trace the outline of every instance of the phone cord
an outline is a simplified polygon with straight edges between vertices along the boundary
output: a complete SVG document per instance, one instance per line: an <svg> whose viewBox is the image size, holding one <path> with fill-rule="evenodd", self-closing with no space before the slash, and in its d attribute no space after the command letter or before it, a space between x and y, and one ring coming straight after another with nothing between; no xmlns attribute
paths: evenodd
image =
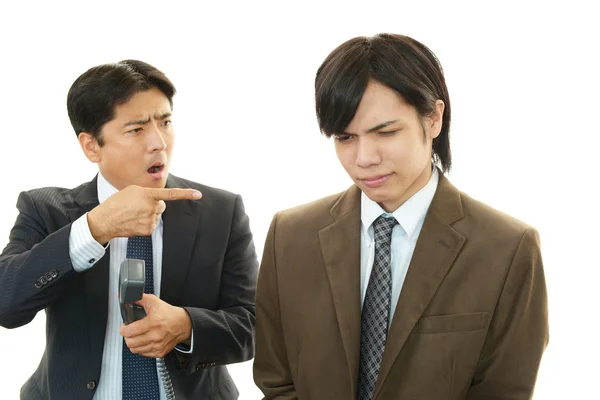
<svg viewBox="0 0 600 400"><path fill-rule="evenodd" d="M158 368L163 384L166 396L166 400L175 400L175 395L173 387L169 373L167 369L163 358L157 358L157 364Z"/></svg>

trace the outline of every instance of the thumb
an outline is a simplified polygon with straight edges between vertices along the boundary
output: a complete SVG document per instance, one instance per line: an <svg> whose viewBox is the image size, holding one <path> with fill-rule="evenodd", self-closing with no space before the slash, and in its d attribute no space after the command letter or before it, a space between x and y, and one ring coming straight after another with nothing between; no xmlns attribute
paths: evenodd
<svg viewBox="0 0 600 400"><path fill-rule="evenodd" d="M155 295L151 294L148 294L144 293L141 299L135 302L137 304L143 307L147 315L149 314L156 303L158 299Z"/></svg>

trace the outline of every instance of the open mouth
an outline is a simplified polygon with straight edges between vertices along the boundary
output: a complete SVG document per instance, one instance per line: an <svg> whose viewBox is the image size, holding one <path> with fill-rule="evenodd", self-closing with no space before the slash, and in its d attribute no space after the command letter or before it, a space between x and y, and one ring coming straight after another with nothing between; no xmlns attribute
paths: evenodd
<svg viewBox="0 0 600 400"><path fill-rule="evenodd" d="M164 164L160 164L153 166L148 169L148 173L153 174L161 172L164 168Z"/></svg>

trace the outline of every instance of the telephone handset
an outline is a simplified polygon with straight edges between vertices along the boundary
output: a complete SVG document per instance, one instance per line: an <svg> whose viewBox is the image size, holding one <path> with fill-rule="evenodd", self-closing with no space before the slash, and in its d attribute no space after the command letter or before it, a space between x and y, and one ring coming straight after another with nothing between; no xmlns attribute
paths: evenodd
<svg viewBox="0 0 600 400"><path fill-rule="evenodd" d="M121 314L125 324L129 324L138 320L143 319L146 315L144 308L134 302L141 300L144 292L145 280L145 264L144 260L126 258L121 264L119 274L119 298ZM175 395L171 380L163 358L157 358L157 365L166 395L166 400L175 400Z"/></svg>
<svg viewBox="0 0 600 400"><path fill-rule="evenodd" d="M124 323L129 324L145 317L146 314L142 306L135 304L135 302L141 300L144 292L145 280L145 261L136 259L125 259L121 265L119 277L119 297L121 313Z"/></svg>

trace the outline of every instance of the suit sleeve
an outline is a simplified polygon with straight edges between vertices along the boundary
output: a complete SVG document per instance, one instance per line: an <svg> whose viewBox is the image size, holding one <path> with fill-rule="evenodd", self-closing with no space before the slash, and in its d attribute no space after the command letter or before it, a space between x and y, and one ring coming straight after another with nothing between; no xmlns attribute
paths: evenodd
<svg viewBox="0 0 600 400"><path fill-rule="evenodd" d="M538 232L530 228L523 235L514 255L504 286L497 305L468 396L468 400L526 400L532 398L541 358L549 339L547 295Z"/></svg>
<svg viewBox="0 0 600 400"><path fill-rule="evenodd" d="M49 234L38 213L34 201L29 193L22 192L17 202L18 214L15 224L10 233L8 244L0 256L0 325L6 328L15 328L29 323L35 316L38 311L45 308L59 297L78 274L73 270L69 250L69 240L71 224Z"/></svg>
<svg viewBox="0 0 600 400"><path fill-rule="evenodd" d="M194 340L194 346L191 354L178 352L172 353L178 358L179 368L184 368L188 375L200 369L250 360L254 354L255 294L258 263L249 224L249 219L245 212L242 198L238 195L235 201L231 230L224 258L220 286L218 310L209 310L204 308L184 307L191 317Z"/></svg>
<svg viewBox="0 0 600 400"><path fill-rule="evenodd" d="M267 237L259 273L256 298L256 312L257 316L256 331L256 352L254 364L254 379L257 386L264 394L264 399L271 399L290 400L298 398L295 389L290 369L286 351L280 314L279 297L275 250L277 215L274 216Z"/></svg>

